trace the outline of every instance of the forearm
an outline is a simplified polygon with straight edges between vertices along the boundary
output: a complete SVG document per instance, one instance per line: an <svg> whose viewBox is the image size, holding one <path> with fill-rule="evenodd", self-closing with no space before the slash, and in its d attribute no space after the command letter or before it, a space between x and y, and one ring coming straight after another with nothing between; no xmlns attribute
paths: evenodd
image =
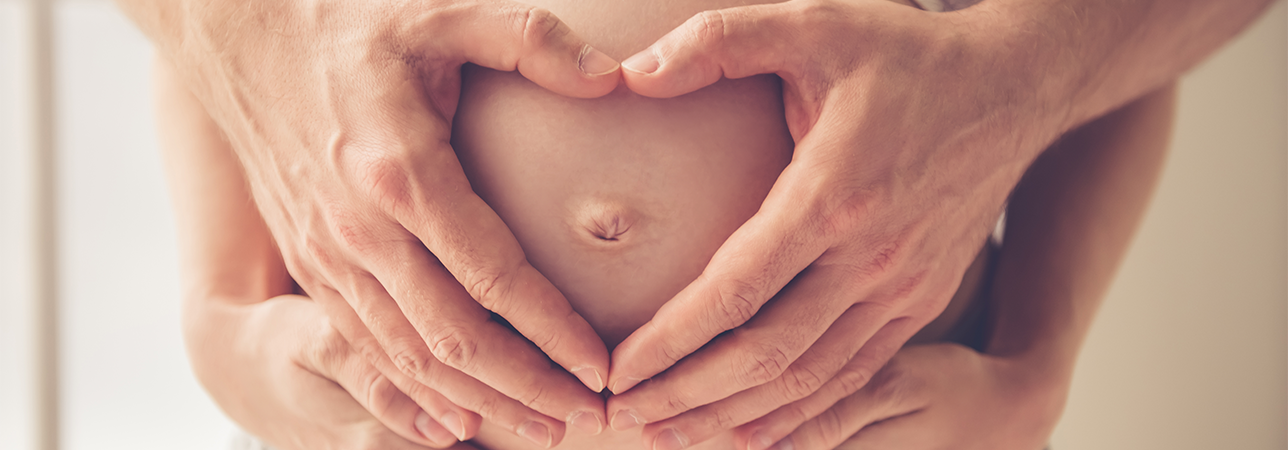
<svg viewBox="0 0 1288 450"><path fill-rule="evenodd" d="M1054 120L1059 132L1068 131L1163 86L1203 60L1247 26L1266 9L1270 0L988 0L978 4L972 20L983 20L978 30L1008 30L993 35L991 43L1004 50L1003 62L1025 68L1034 88L1045 109L1055 114Z"/></svg>
<svg viewBox="0 0 1288 450"><path fill-rule="evenodd" d="M994 283L991 338L986 350L989 354L1020 359L1030 366L1038 378L1061 394L1057 400L1062 402L1077 354L1104 295L1142 217L1162 167L1170 133L1174 98L1174 86L1168 86L1070 133L1039 158L1016 189L1008 210L1007 229Z"/></svg>
<svg viewBox="0 0 1288 450"><path fill-rule="evenodd" d="M239 164L222 133L180 81L169 61L158 58L155 64L154 79L162 153L178 227L183 295L188 306L194 302L221 301L242 304L260 302L275 296L292 293L293 285L271 236L255 206Z"/></svg>

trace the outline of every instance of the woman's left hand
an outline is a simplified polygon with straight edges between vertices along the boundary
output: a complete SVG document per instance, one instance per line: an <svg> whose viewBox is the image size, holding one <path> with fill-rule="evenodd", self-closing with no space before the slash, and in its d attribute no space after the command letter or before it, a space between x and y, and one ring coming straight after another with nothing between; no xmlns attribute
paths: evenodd
<svg viewBox="0 0 1288 450"><path fill-rule="evenodd" d="M738 448L791 450L870 449L929 450L933 449L1034 450L1043 448L1060 415L1067 393L1067 384L1056 382L1062 378L1041 376L1038 366L1022 360L981 354L964 346L946 343L905 347L862 389L847 395L840 377L812 396L782 408L769 415L740 427Z"/></svg>

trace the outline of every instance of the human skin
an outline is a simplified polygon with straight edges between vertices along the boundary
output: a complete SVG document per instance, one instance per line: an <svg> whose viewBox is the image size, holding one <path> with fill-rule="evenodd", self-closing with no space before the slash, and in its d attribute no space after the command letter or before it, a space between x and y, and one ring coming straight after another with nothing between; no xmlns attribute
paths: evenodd
<svg viewBox="0 0 1288 450"><path fill-rule="evenodd" d="M954 447L973 442L992 449L1035 449L1046 438L1059 415L1076 350L1139 216L1160 167L1170 115L1169 91L1141 101L1079 130L1039 159L1014 197L992 301L995 320L989 351L983 354L950 343L907 347L866 388L821 414L808 411L830 407L843 377L815 395L741 428L737 448L764 448L744 445L775 431L785 434L809 417L815 417L791 435L796 449L824 448L892 440L901 443L896 448L930 448L927 436ZM196 372L213 397L234 419L278 448L415 448L414 407L334 332L316 304L294 295L280 258L251 200L232 154L200 107L161 71L157 75L165 154L180 225L185 296L185 330ZM854 434L873 421L896 416L900 419ZM488 448L529 448L521 441ZM980 425L962 418L996 418ZM379 411L379 423L364 410Z"/></svg>
<svg viewBox="0 0 1288 450"><path fill-rule="evenodd" d="M599 119L607 127L617 126L614 121L629 125L628 128L649 128L669 129L674 135L654 136L652 139L641 139L641 136L625 136L624 130L601 130L601 134L584 138L592 139L592 143L570 139L569 136L548 135L544 139L535 139L531 147L520 149L522 154L512 158L502 158L511 149L509 146L493 144L480 149L478 144L459 147L468 154L461 157L471 166L471 180L498 209L509 224L516 229L526 249L536 262L545 259L539 255L555 251L555 262L538 263L538 267L549 272L576 270L575 264L557 259L573 256L586 257L588 252L575 243L595 243L600 238L592 235L590 231L603 235L606 230L590 230L584 222L573 220L571 224L575 231L581 232L576 237L580 239L572 243L558 241L559 233L544 228L533 220L522 220L522 210L514 211L514 204L527 203L525 206L536 210L536 222L547 221L560 227L568 225L564 219L580 219L585 217L576 213L588 211L584 209L568 212L560 208L547 208L541 201L559 201L568 195L551 195L551 193L532 190L531 186L506 186L506 182L526 183L539 188L549 188L548 185L557 185L553 188L568 190L568 186L559 186L560 183L571 184L575 187L600 187L601 189L619 189L627 192L638 192L649 186L661 186L663 191L639 194L654 201L627 203L623 206L640 209L659 215L657 210L645 208L650 203L667 203L667 200L675 201L676 193L667 190L669 188L681 191L679 196L684 196L684 190L704 193L700 196L716 202L699 207L710 216L725 220L718 227L726 234L751 212L749 208L759 201L776 171L786 164L783 152L786 150L784 142L773 144L773 136L785 132L772 123L755 123L755 117L768 118L781 121L781 117L765 106L775 106L771 95L772 81L766 79L747 80L738 83L731 82L684 99L668 102L649 101L627 93L617 93L600 101L580 101L556 96L529 84L516 76L476 70L469 78L474 88L466 89L466 105L477 105L472 107L463 107L458 127L477 128L474 132L459 133L465 140L478 139L477 134L527 134L520 132L526 123L528 129L545 128L567 129L573 131L584 128L588 122L596 122L595 116L608 117L610 120ZM624 233L615 233L614 238L619 239L613 244L598 242L599 244L643 247L652 251L647 254L671 257L645 266L662 266L667 260L695 260L695 255L675 254L675 249L655 245L657 242L635 242L636 237L648 228L661 229L668 238L660 240L662 244L680 242L682 248L692 245L684 242L685 231L701 236L701 232L694 233L693 230L703 228L706 217L698 217L699 221L677 222L674 218L653 224L638 223L639 227L627 227ZM592 262L581 269L589 273L586 279L560 282L562 277L552 276L562 290L570 287L576 290L601 289L623 280L621 275L611 276L611 270L602 274L604 261ZM687 126L688 129L700 129L705 133L700 136L718 143L731 139L712 130L711 119L702 120L706 116L718 116L713 123L740 117L743 119L723 128L736 128L731 131L742 134L741 138L758 143L754 145L743 143L738 145L713 145L712 142L700 142L692 148L683 146L695 137L682 131ZM641 152L639 148L631 148L635 152L648 156L636 164L620 164L613 160L613 150L619 150L596 144L593 139L625 140L647 149L649 143L659 148ZM570 295L575 307L584 312L588 308L605 307L611 310L639 306L631 303L638 303L641 299L647 300L649 295L640 296L641 298L596 299L594 295L588 296ZM668 154L682 155L703 152L708 163L718 163L724 172L739 172L746 179L730 178L728 173L709 173L701 165L677 163L662 166L655 161L667 160ZM248 320L236 315L218 315L221 308L191 308L205 313L193 313L194 325L204 325L205 328L218 328L217 323L227 321L228 323L246 322ZM614 324L611 320L599 320L598 315L588 314L600 335L610 343L625 334L633 325ZM1018 402L1035 397L1043 401L1046 398L1027 393L1026 395L990 396L991 391L967 388L943 392L942 398L951 399L954 395L978 395L987 399L1012 400ZM222 142L217 136L213 125L208 125L203 132L178 133L178 138L169 141L189 145L195 143L218 144ZM302 311L307 314L309 308L317 308L308 303L300 303L306 300L297 297L274 298L268 304L293 306L278 306L268 309L271 311ZM924 364L904 364L915 368L930 368L955 367L945 362L962 361L960 354L919 358ZM729 170L730 162L718 158L730 158L730 150L748 150L748 147L755 147L756 152L749 154L733 153L742 164L750 164L753 168L758 164L769 168L768 172L763 168L759 170ZM648 256L641 256L640 252L621 247L610 251L618 259L650 261ZM601 175L613 181L610 184L582 176L588 173L599 173L622 168L635 169L628 172L628 173L610 173ZM530 168L538 174L509 174L506 170L499 170L494 164L510 164L519 168ZM494 166L479 165L480 152L491 152L499 155L496 159L501 161L492 163ZM191 195L197 198L226 195L217 191L228 189L229 184L235 188L241 185L226 181L214 192ZM713 195L713 189L732 184L734 199ZM665 281L668 278L666 271L653 270L635 273L638 276L643 273L651 275L649 279ZM698 260L705 260L722 236L706 239L706 255L696 256ZM255 239L243 240L233 253L245 252L246 248L254 248ZM953 429L952 424L936 423L912 431L931 429ZM629 312L630 320L642 321L652 312ZM686 174L684 170L699 170L706 178L698 180L684 180L685 176L693 178L695 174ZM413 422L407 419L389 419L387 422L393 428ZM272 319L262 319L251 322L273 331ZM668 210L664 216L682 216L680 219L694 219L681 211ZM899 379L898 377L881 377L874 389ZM263 362L227 364L229 367L255 367L258 364L268 365ZM1101 216L1088 215L1088 226L1105 226L1097 222ZM162 117L171 118L182 116L175 108L162 108L170 112ZM508 443L512 445L492 446L492 448L523 448L523 442ZM506 114L536 119L536 127L530 121L503 117ZM251 430L266 437L285 432L273 427L269 431L277 430L277 433ZM202 205L206 203L200 200L180 201L180 205ZM211 214L211 218L226 220L225 216L238 217L239 214ZM644 307L655 309L663 298L653 295L651 306ZM546 159L552 161L553 167L532 167ZM589 441L589 448L606 448L602 442ZM1006 427L970 428L977 432L981 430L1006 430ZM570 111L559 110L558 103L573 104ZM702 109L712 103L723 103L724 108ZM507 202L501 201L507 195L518 198L509 202L510 207L503 206ZM290 340L285 338L275 338L271 335L257 341ZM553 245L554 249L534 250L534 246ZM298 350L288 345L283 352L298 351L308 353L308 350ZM336 406L337 409L352 409L354 405L342 404ZM1132 151L1110 152L1110 155L1129 155ZM558 147L543 146L542 141L561 144ZM335 346L335 339L323 339L327 346ZM541 212L555 211L554 218L541 215ZM271 242L264 238L265 233L258 234L261 244ZM198 351L217 354L216 349L205 348ZM524 108L536 108L545 115L527 111ZM536 238L523 239L525 233L535 233ZM287 324L300 322L298 317L294 320L279 320ZM218 374L203 376L203 381L218 377ZM1082 146L1102 145L1105 143L1093 141ZM195 223L218 222L212 220L192 220ZM190 181L192 178L184 175L176 179ZM193 326L197 331L191 331L199 335L203 327ZM315 439L334 438L334 436L313 436ZM937 416L942 421L946 417L956 417L948 414ZM262 416L251 424L267 421ZM174 131L176 127L164 126L162 129ZM550 155L548 151L571 153ZM232 270L241 269L241 264L234 264ZM254 383L243 381L240 388ZM598 252L604 252L611 247L601 247ZM224 278L223 283L238 284ZM675 124L662 119L669 116ZM938 399L940 396L927 395L930 399ZM487 127L504 130L498 133ZM291 424L288 420L273 423ZM330 351L335 353L343 353L343 349ZM789 419L774 423L791 423ZM496 435L494 433L490 439L495 443ZM210 167L210 164L198 164L201 167ZM1125 196L1132 189L1118 194ZM488 436L479 436L487 443ZM246 207L243 194L241 206ZM193 356L195 361L205 356ZM217 224L211 228L224 229ZM1140 179L1145 181L1151 180L1147 176ZM599 211L601 208L591 208L590 211ZM466 157L473 151L474 158ZM688 270L699 270L697 265ZM319 364L306 358L310 364ZM481 93L487 94L481 98L477 98ZM642 174L630 174L629 172L642 172ZM679 184L679 186L666 186L667 184ZM333 371L320 371L325 373L337 373ZM482 125L470 125L482 121ZM1118 147L1109 147L1111 150L1118 150ZM211 317L223 317L222 321ZM318 427L326 430L334 427ZM210 175L206 169L201 173ZM211 175L217 180L220 175ZM271 358L260 358L272 362ZM293 386L284 382L282 386ZM1065 390L1058 390L1061 396ZM739 97L730 102L731 97ZM473 108L473 113L465 110ZM541 173L543 169L551 173ZM565 444L578 444L571 441ZM589 167L580 167L589 163ZM264 402L273 406L273 402ZM602 436L611 440L611 436ZM280 276L280 269L275 272ZM580 443L587 444L584 439ZM307 317L318 318L304 314Z"/></svg>
<svg viewBox="0 0 1288 450"><path fill-rule="evenodd" d="M620 79L617 62L582 42L569 28L544 11L506 0L356 1L289 1L121 0L117 3L138 24L227 138L243 166L251 191L293 278L323 309L344 338L393 380L398 373L547 447L563 438L566 422L592 433L605 427L604 400L597 394L607 377L608 353L587 323L572 311L563 296L531 266L505 224L471 190L447 141L459 91L459 68L467 62L520 73L548 89L573 97L596 97L612 90ZM491 311L509 319L521 336L490 320ZM462 433L459 422L448 427Z"/></svg>
<svg viewBox="0 0 1288 450"><path fill-rule="evenodd" d="M1219 35L1223 32L1229 31L1229 24L1232 22L1228 20L1231 16L1223 15L1215 15L1211 16L1216 18L1212 23L1220 22L1217 27L1216 33L1209 33L1206 31L1203 33L1199 33L1202 35L1212 34L1215 35ZM1163 55L1162 58L1167 58L1179 60L1183 60L1186 58L1190 58L1194 57L1193 52L1189 51L1183 52L1156 52L1155 55ZM1169 8L1181 10L1182 13L1187 13L1190 15L1180 18L1183 19L1187 17L1193 19L1195 16L1193 8L1187 8L1188 4L1186 5L1180 5L1168 4ZM1156 36L1160 33L1145 33L1150 35L1145 39L1140 40L1143 41L1147 41L1152 42L1156 44L1158 40ZM1177 19L1178 15L1176 14L1165 14L1165 19L1172 20L1171 24L1175 25L1175 23L1181 19ZM968 161L969 162L978 164L983 165L987 165L991 163L986 157L985 159ZM1105 13L1104 5L1107 5L1107 3L1098 3L1100 4L1092 5L1094 10L1094 7L1102 7L1097 11L1092 11L1094 12ZM1045 18L1041 14L1037 14L1044 11L1029 11L1035 13L1028 18L1032 19L1034 17ZM1168 70L1176 68L1172 65L1162 64L1162 71L1165 72ZM1042 29L1045 31L1051 31L1053 30L1058 32L1054 34L1059 34L1060 28L1053 28L1047 27ZM1204 42L1199 43L1203 45L1191 46L1192 47L1198 47L1201 51L1204 46L1210 42L1204 41ZM1078 74L1078 71L1072 71L1068 72L1058 72L1062 74L1071 73L1075 78ZM1138 51L1137 46L1128 46L1134 51ZM1140 17L1132 15L1129 15L1129 18L1133 19L1137 19ZM959 72L969 75L975 75L968 71L966 72ZM1233 8L1239 6L1237 5L1233 6L1221 6L1224 7L1228 7ZM1132 86L1136 84L1130 83L1126 83L1127 86ZM1140 78L1131 78L1135 81L1140 81ZM1105 22L1096 22L1097 25L1101 25ZM823 32L827 31L826 29L822 29L818 32ZM1115 59L1116 58L1121 55L1114 54ZM663 72L658 72L659 78L657 79L662 79L659 75ZM627 76L628 82L631 77L630 75ZM881 347L883 346L875 345L874 348ZM1051 80L1053 83L1060 80ZM1070 114L1069 117L1074 117L1074 114ZM1092 14L1091 17L1095 18L1095 14ZM1010 18L1016 17L1015 15L1011 15ZM811 47L814 48L825 48L823 47ZM1039 118L1043 115L1038 113ZM1067 36L1056 36L1059 37L1069 37ZM1156 69L1154 66L1149 69ZM933 113L932 115L927 117L934 117ZM678 405L683 405L683 403L678 403ZM926 122L935 122L933 121L923 121ZM943 163L942 159L938 162ZM1225 28L1221 28L1221 26L1226 26ZM1144 77L1146 80L1150 77ZM1113 95L1109 95L1108 97L1113 97ZM1157 50L1158 46L1153 49ZM918 135L919 138L924 136ZM1006 29L1004 30L1010 31L1010 29ZM1091 50L1095 50L1095 48L1091 48ZM706 16L707 18L712 17L710 16ZM754 63L755 58L752 58ZM1229 5L1228 3L1222 5ZM1093 57L1097 55L1092 54ZM1019 80L1024 81L1023 78ZM1030 44L1027 41L1026 44ZM1021 109L1020 107L1015 109ZM950 116L949 119L953 119ZM1017 129L1023 129L1022 127ZM913 158L915 160L915 154ZM917 171L911 171L915 173ZM874 370L873 368L868 370ZM1111 20L1107 22L1112 22ZM1019 28L1024 28L1023 26ZM1161 34L1166 34L1165 32ZM1049 46L1045 48L1050 48ZM1025 84L1021 82L1020 84ZM1210 29L1207 31L1211 31ZM1171 10L1167 11L1170 12ZM985 162L978 162L983 161ZM1112 39L1109 40L1112 41ZM1082 61L1079 62L1082 63ZM701 80L698 81L701 82ZM1185 14L1180 14L1183 15ZM1154 16L1149 16L1152 17ZM1148 28L1150 27L1145 27ZM1136 28L1139 29L1141 28ZM734 46L729 46L732 47ZM1042 46L1037 46L1040 47ZM1090 46L1093 47L1095 46ZM1058 53L1060 52L1055 52ZM1129 53L1131 52L1126 52ZM1081 56L1083 55L1078 55ZM1131 58L1126 58L1129 59ZM1055 77L1058 78L1060 77ZM840 165L843 166L845 165ZM940 202L943 203L945 202ZM964 259L966 258L961 258ZM893 339L896 340L898 339ZM618 389L621 390L623 389Z"/></svg>
<svg viewBox="0 0 1288 450"><path fill-rule="evenodd" d="M1007 227L988 297L991 329L983 353L947 343L904 347L862 390L845 390L836 379L816 394L742 427L749 449L761 450L765 444L781 440L776 449L810 450L892 448L912 450L934 449L1033 450L1045 445L1063 410L1079 349L1142 216L1162 170L1170 136L1176 91L1174 83L1069 133L1037 159L1011 197L1007 212Z"/></svg>
<svg viewBox="0 0 1288 450"><path fill-rule="evenodd" d="M375 448L407 450L454 445L458 436L471 437L479 425L479 416L454 405L437 393L401 379L398 389L336 331L318 304L298 294L273 239L254 205L242 168L221 132L166 61L158 59L154 73L160 140L178 227L183 304L183 331L194 373L219 407L243 428L282 450ZM451 431L422 415L422 408L436 418L458 416L461 430Z"/></svg>
<svg viewBox="0 0 1288 450"><path fill-rule="evenodd" d="M535 266L564 292L576 310L590 322L611 349L701 270L692 263L708 260L716 244L748 216L784 163L781 129L765 122L767 81L761 77L719 83L671 101L653 101L620 90L597 100L569 99L547 92L515 75L474 68L467 71L453 141L474 187L511 227ZM1170 91L1147 97L1074 133L1034 166L1013 207L1012 236L1003 249L1006 268L993 281L998 287L998 327L986 354L948 345L912 350L867 390L854 394L862 384L857 365L846 367L816 395L775 412L777 405L746 394L665 422L683 433L694 448L765 448L807 420L811 422L795 439L808 448L831 448L872 420L852 410L893 416L931 405L934 414L921 414L893 434L939 439L924 448L970 441L983 448L1038 449L1059 417L1078 346L1152 190L1167 142L1171 110ZM560 448L666 448L657 435L626 433L635 430L610 430L596 437L570 436ZM633 28L601 10L562 11L559 1L542 3L575 25L589 15L628 48ZM855 394L836 409L848 417L845 436L814 437L832 404ZM485 422L475 442L495 450L528 448L524 443L490 432ZM883 410L868 411L862 398L892 391L916 394ZM617 47L602 41L594 28L584 27L587 39L614 55ZM1028 342L1038 343L1020 354L1005 347ZM733 437L725 431L767 414L771 415L740 427ZM961 418L996 418L983 425ZM1062 296L1061 287L1069 287L1073 298ZM715 415L731 422L705 420ZM827 337L844 336L834 328ZM738 339L738 331L722 339Z"/></svg>
<svg viewBox="0 0 1288 450"><path fill-rule="evenodd" d="M700 276L613 351L608 410L614 429L648 424L644 434L673 448L695 441L678 421L713 423L718 429L742 422L731 402L747 395L778 407L814 393L848 365L859 385L867 381L919 327L939 312L1025 169L1058 135L1158 88L1204 58L1254 19L1269 1L988 0L954 13L930 13L872 0L795 0L782 3L703 12L622 63L625 83L633 92L655 97L679 96L719 80L773 72L782 78L787 121L796 145L793 158L758 211L722 245ZM838 327L862 330L856 352L819 339L825 330ZM742 330L743 340L725 344L711 339L731 329Z"/></svg>
<svg viewBox="0 0 1288 450"><path fill-rule="evenodd" d="M294 276L326 309L346 338L375 362L388 354L398 370L538 442L557 443L567 420L589 431L601 429L607 415L652 423L756 386L765 400L787 402L815 390L850 358L868 362L861 370L868 377L914 332L942 309L990 221L1030 160L1054 137L1175 77L1249 22L1268 1L988 1L957 14L925 15L873 1L805 1L704 13L635 58L623 79L636 93L666 97L688 92L719 79L772 71L784 78L788 123L797 142L796 156L760 210L723 246L701 277L615 352L607 386L620 394L661 372L728 329L747 324L743 343L710 347L645 386L613 401L608 411L559 371L542 368L542 358L517 337L492 326L483 307L498 312L591 390L604 385L605 349L592 344L590 328L531 266L502 222L469 190L446 143L460 62L470 60L499 69L518 69L544 86L574 96L600 96L616 83L616 65L588 48L548 15L509 3L429 3L424 10L377 2L311 4L120 0L124 7L166 54L238 150L259 203ZM838 349L816 345L824 330L841 318L871 343L847 357L812 358ZM440 362L483 380L498 392L478 392L444 384ZM685 440L674 428L652 426L677 443ZM796 295L778 291L802 273ZM803 293L824 293L824 301L798 302ZM797 359L816 362L789 372ZM706 390L702 382L734 380ZM516 363L530 370L496 370Z"/></svg>

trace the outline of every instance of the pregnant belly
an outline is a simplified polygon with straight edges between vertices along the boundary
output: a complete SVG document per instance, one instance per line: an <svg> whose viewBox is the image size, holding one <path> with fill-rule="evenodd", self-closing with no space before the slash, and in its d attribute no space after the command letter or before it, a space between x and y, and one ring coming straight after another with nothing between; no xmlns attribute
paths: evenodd
<svg viewBox="0 0 1288 450"><path fill-rule="evenodd" d="M494 209L515 234L530 262L564 293L575 310L589 322L610 349L651 318L661 305L698 276L719 245L757 210L781 170L789 163L793 145L784 123L777 80L769 76L727 81L683 97L664 100L644 98L622 89L600 99L568 99L541 89L518 75L470 67L466 74L453 143L475 191ZM593 438L570 432L561 448L635 448L639 431L621 434L609 430ZM485 428L478 439L490 448L527 448L527 443Z"/></svg>
<svg viewBox="0 0 1288 450"><path fill-rule="evenodd" d="M778 79L767 75L723 82L675 99L647 99L622 88L599 99L571 99L551 93L516 75L467 66L453 132L453 144L474 190L498 213L515 235L531 263L564 293L575 310L598 332L610 350L653 316L660 306L698 276L718 247L733 231L755 213L781 171L791 160L793 143L786 128ZM591 44L620 60L644 47L697 12L748 3L734 0L631 2L579 2L545 0L527 2L550 9ZM559 448L627 449L642 448L638 429L622 433L608 429L593 438L570 430ZM475 443L491 450L535 448L530 443L485 423ZM732 440L726 435L693 448L732 449Z"/></svg>
<svg viewBox="0 0 1288 450"><path fill-rule="evenodd" d="M650 318L660 306L699 274L718 246L759 207L778 174L790 160L792 143L784 124L776 79L765 77L728 81L677 99L646 99L622 89L598 100L568 99L541 89L516 74L475 68L468 70L454 136L456 149L473 187L514 232L532 264L552 281L612 348Z"/></svg>

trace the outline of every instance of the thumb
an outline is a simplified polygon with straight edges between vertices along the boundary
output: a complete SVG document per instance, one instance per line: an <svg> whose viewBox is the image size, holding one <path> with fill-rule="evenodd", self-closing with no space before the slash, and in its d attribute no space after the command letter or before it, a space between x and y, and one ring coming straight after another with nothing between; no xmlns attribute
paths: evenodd
<svg viewBox="0 0 1288 450"><path fill-rule="evenodd" d="M797 8L792 2L738 7L700 13L665 35L648 48L622 62L622 73L628 87L640 95L664 98L682 95L709 85L723 78L741 78L758 74L789 72L789 53L797 47L792 45L794 30L798 26L790 20Z"/></svg>
<svg viewBox="0 0 1288 450"><path fill-rule="evenodd" d="M518 71L524 76L542 87L563 95L582 98L598 97L613 91L620 79L620 66L617 61L587 44L564 23L548 10L505 0L497 1L480 1L457 4L440 13L436 20L425 21L424 48L435 50L478 65L501 71Z"/></svg>

